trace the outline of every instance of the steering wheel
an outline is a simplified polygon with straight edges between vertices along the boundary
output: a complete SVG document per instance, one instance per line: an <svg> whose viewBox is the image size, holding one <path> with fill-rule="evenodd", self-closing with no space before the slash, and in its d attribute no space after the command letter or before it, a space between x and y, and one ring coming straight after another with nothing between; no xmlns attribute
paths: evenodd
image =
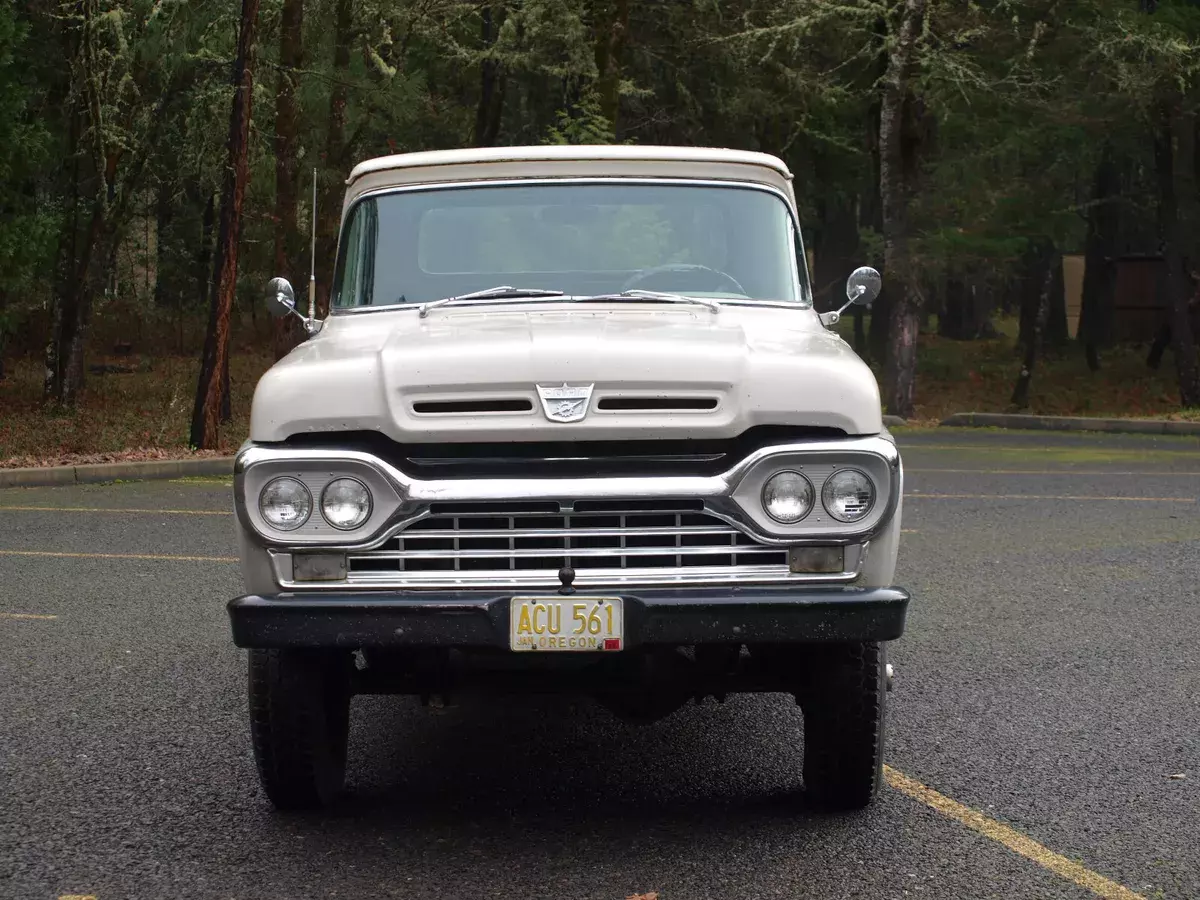
<svg viewBox="0 0 1200 900"><path fill-rule="evenodd" d="M676 263L657 266L641 270L628 279L621 287L622 291L634 289L638 285L655 276L661 274L688 272L700 272L714 276L718 282L724 282L732 286L734 291L742 295L747 295L745 288L732 276L725 272L697 264Z"/></svg>

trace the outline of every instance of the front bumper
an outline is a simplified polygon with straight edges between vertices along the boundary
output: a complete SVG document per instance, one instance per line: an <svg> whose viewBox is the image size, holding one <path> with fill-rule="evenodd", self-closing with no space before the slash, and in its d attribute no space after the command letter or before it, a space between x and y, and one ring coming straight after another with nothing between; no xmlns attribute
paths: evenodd
<svg viewBox="0 0 1200 900"><path fill-rule="evenodd" d="M616 592L624 599L626 649L644 645L684 645L714 643L777 643L825 641L884 641L899 638L904 630L910 595L898 587L868 588L829 586L744 587L648 589ZM303 592L241 596L228 603L234 643L242 648L415 648L508 649L510 592L471 591Z"/></svg>

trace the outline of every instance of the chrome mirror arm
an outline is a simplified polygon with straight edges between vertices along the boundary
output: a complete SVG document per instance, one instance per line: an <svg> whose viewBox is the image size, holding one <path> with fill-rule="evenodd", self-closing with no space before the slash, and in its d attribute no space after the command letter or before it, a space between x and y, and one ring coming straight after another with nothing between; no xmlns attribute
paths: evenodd
<svg viewBox="0 0 1200 900"><path fill-rule="evenodd" d="M832 327L839 323L843 313L849 307L858 302L860 297L866 292L866 288L862 285L858 285L856 294L837 310L820 314L820 318L823 325L827 327Z"/></svg>

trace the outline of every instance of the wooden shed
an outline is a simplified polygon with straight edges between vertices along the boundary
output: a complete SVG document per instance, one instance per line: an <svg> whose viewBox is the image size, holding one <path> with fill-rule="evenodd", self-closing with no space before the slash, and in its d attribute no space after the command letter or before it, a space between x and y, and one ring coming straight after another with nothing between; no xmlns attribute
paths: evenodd
<svg viewBox="0 0 1200 900"><path fill-rule="evenodd" d="M1119 257L1116 261L1116 280L1114 304L1114 337L1118 342L1152 343L1168 314L1164 293L1165 261L1161 255L1130 255Z"/></svg>

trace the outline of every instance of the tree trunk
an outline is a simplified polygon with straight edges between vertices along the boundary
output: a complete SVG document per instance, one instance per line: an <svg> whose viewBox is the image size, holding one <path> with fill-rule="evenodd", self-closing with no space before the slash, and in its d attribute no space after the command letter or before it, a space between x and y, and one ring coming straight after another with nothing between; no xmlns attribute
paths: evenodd
<svg viewBox="0 0 1200 900"><path fill-rule="evenodd" d="M885 389L886 407L891 414L907 418L913 414L918 332L918 306L914 293L915 280L910 256L907 213L910 191L911 166L907 165L904 141L904 116L915 52L925 14L926 0L904 0L900 28L889 57L880 112L880 183L884 244L884 268L889 281L890 311L890 338L885 367Z"/></svg>
<svg viewBox="0 0 1200 900"><path fill-rule="evenodd" d="M597 13L595 25L596 39L594 55L598 73L596 88L599 95L601 111L609 123L614 134L620 141L619 120L620 98L619 89L624 60L624 52L629 28L630 0L596 0Z"/></svg>
<svg viewBox="0 0 1200 900"><path fill-rule="evenodd" d="M303 61L303 0L284 0L281 14L280 37L280 68L276 98L276 190L274 248L275 274L287 277L294 283L299 283L299 273L304 271L297 219L299 183L298 176L299 118L296 94L296 84ZM287 354L297 343L296 319L290 315L273 319L273 347L276 361Z"/></svg>
<svg viewBox="0 0 1200 900"><path fill-rule="evenodd" d="M317 316L322 319L328 312L332 273L332 264L335 257L341 210L341 193L348 148L345 141L346 109L348 100L347 74L349 69L353 24L353 0L337 0L335 15L335 44L325 156L325 165L333 173L324 179L325 186L321 193L317 235L318 258L329 266L323 277L318 277L317 302Z"/></svg>
<svg viewBox="0 0 1200 900"><path fill-rule="evenodd" d="M473 142L476 147L487 147L494 146L499 137L506 86L506 79L501 62L493 59L484 59L481 64L480 87L480 97L476 112ZM503 5L495 8L489 5L481 9L481 38L485 50L490 50L494 45L504 20L505 9Z"/></svg>
<svg viewBox="0 0 1200 900"><path fill-rule="evenodd" d="M1021 314L1022 331L1029 335L1024 348L1024 360L1010 401L1015 410L1026 410L1029 405L1029 391L1035 365L1039 355L1043 333L1049 310L1051 295L1055 279L1052 265L1041 269L1042 277L1039 285L1023 299Z"/></svg>
<svg viewBox="0 0 1200 900"><path fill-rule="evenodd" d="M848 276L854 270L859 246L858 213L854 197L848 197L839 192L830 191L828 196L818 197L817 212L820 225L814 244L815 265L813 275L813 290L816 307L822 311L837 309L846 301L845 285ZM834 175L818 163L816 170L818 180L825 182ZM857 304L854 309L861 310Z"/></svg>
<svg viewBox="0 0 1200 900"><path fill-rule="evenodd" d="M1044 343L1047 349L1052 348L1059 352L1066 346L1069 340L1065 290L1063 275L1063 261L1061 253L1055 252L1051 260L1050 281L1047 298L1047 315L1044 331Z"/></svg>
<svg viewBox="0 0 1200 900"><path fill-rule="evenodd" d="M1190 118L1179 114L1164 102L1160 107L1154 146L1155 168L1158 186L1160 230L1165 249L1166 270L1165 274L1172 353L1175 359L1181 406L1187 408L1200 406L1200 368L1188 310L1192 292L1184 257L1185 235L1179 213L1177 194L1181 187L1184 193L1194 189L1194 130ZM1180 166L1175 165L1177 139Z"/></svg>
<svg viewBox="0 0 1200 900"><path fill-rule="evenodd" d="M198 449L216 449L219 444L219 426L223 376L226 368L229 349L229 322L236 285L238 242L240 234L242 208L248 176L248 143L253 89L254 41L260 0L242 0L241 15L233 81L235 86L230 119L227 165L223 184L214 281L211 294L210 314L191 429L191 444Z"/></svg>
<svg viewBox="0 0 1200 900"><path fill-rule="evenodd" d="M1078 334L1083 345L1088 366L1092 372L1100 369L1099 349L1110 342L1115 310L1115 260L1119 211L1116 204L1120 190L1119 173L1111 144L1105 143L1094 179L1093 205L1089 208L1085 249L1085 263Z"/></svg>
<svg viewBox="0 0 1200 900"><path fill-rule="evenodd" d="M90 319L95 280L92 274L93 258L102 239L104 220L104 203L98 198L93 201L90 222L77 244L72 238L73 258L66 261L65 282L59 283L55 305L54 326L47 353L48 399L68 407L75 405L84 380L84 350L86 334Z"/></svg>
<svg viewBox="0 0 1200 900"><path fill-rule="evenodd" d="M228 347L224 356L221 376L221 393L220 416L220 424L227 424L232 420L230 377L230 352Z"/></svg>
<svg viewBox="0 0 1200 900"><path fill-rule="evenodd" d="M216 223L216 196L213 192L208 194L202 219L200 240L196 249L195 268L196 285L201 306L206 305L209 301L212 276L213 233Z"/></svg>
<svg viewBox="0 0 1200 900"><path fill-rule="evenodd" d="M881 196L881 154L880 150L881 98L876 94L869 104L864 130L866 137L866 149L870 164L870 182L861 198L859 227L869 229L879 235L883 234L883 218ZM885 276L884 289L871 306L869 328L865 339L866 353L858 352L865 358L882 360L886 357L889 340L890 310L890 297ZM876 62L871 73L872 83L881 82L887 72L887 56L884 51L888 36L886 20L880 18L875 24L874 33L878 49ZM859 317L863 314L864 308L858 305L853 308ZM858 334L859 323L856 319L856 342Z"/></svg>
<svg viewBox="0 0 1200 900"><path fill-rule="evenodd" d="M1036 311L1047 280L1052 275L1051 271L1055 250L1054 245L1044 238L1036 238L1031 241L1023 254L1019 287L1020 302L1019 307L1019 328L1017 342L1017 352L1022 354L1026 353L1035 340L1035 329Z"/></svg>
<svg viewBox="0 0 1200 900"><path fill-rule="evenodd" d="M161 309L170 305L170 296L178 292L178 285L175 277L175 268L170 261L170 232L175 210L172 186L161 179L157 186L155 202L155 256L153 302L156 309Z"/></svg>
<svg viewBox="0 0 1200 900"><path fill-rule="evenodd" d="M938 319L938 335L947 339L964 341L973 340L979 337L982 330L982 324L978 319L979 306L973 292L968 286L963 276L951 273L946 278L942 295L941 312Z"/></svg>

